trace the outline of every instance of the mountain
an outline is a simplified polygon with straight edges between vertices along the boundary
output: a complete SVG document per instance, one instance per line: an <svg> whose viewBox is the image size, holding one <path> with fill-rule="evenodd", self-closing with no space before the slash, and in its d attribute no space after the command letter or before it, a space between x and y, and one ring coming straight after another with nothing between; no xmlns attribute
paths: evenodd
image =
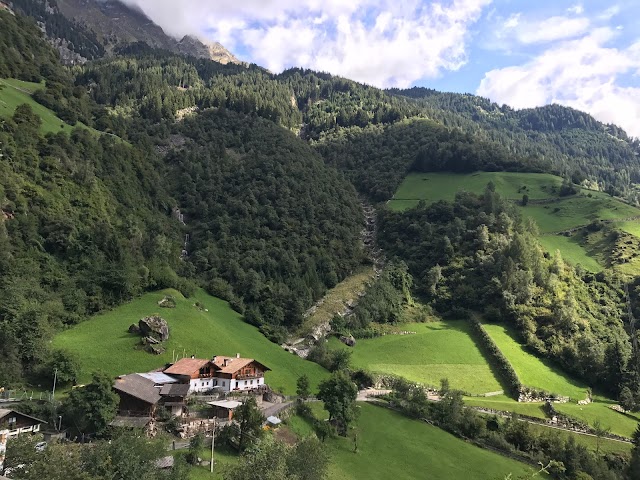
<svg viewBox="0 0 640 480"><path fill-rule="evenodd" d="M188 36L178 40L169 36L140 11L130 8L116 0L13 0L12 4L17 11L34 18L46 33L50 41L59 51L64 62L74 64L101 57L106 53L113 53L118 47L141 42L151 47L169 51L177 54L213 60L223 64L231 63L242 64L238 59L218 42L205 43L196 38Z"/></svg>

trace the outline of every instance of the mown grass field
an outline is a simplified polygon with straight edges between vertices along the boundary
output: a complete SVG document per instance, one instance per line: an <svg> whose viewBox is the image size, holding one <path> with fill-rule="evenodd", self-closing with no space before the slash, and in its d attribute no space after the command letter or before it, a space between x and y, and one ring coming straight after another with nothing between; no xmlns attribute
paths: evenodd
<svg viewBox="0 0 640 480"><path fill-rule="evenodd" d="M640 209L633 207L600 192L583 192L577 196L561 199L552 203L541 205L530 204L520 208L523 214L535 220L541 233L549 233L562 231L573 228L586 225L596 220L620 220L640 215Z"/></svg>
<svg viewBox="0 0 640 480"><path fill-rule="evenodd" d="M483 324L486 330L505 356L511 363L519 377L521 382L526 386L544 390L548 392L570 397L574 401L585 399L587 385L571 378L554 365L534 355L527 350L524 345L517 341L515 333L504 325L498 324Z"/></svg>
<svg viewBox="0 0 640 480"><path fill-rule="evenodd" d="M583 383L571 378L554 365L543 360L528 352L524 346L515 339L515 335L503 325L484 324L485 328L513 366L524 385L543 389L549 392L571 397L571 402L564 404L555 404L556 409L560 412L578 419L584 423L591 425L598 419L605 427L610 427L612 432L621 436L630 437L640 420L640 415L618 413L608 407L617 402L595 395L594 402L588 405L577 405L577 401L586 398L586 387ZM542 412L539 404L522 404L506 397L493 397L489 398L475 398L467 399L467 404L492 408L540 417Z"/></svg>
<svg viewBox="0 0 640 480"><path fill-rule="evenodd" d="M413 331L417 334L403 335L388 335L371 339L358 340L356 346L351 348L344 345L333 337L329 344L331 348L342 348L352 350L352 364L356 367L368 369L373 372L398 375L413 381L428 385L438 386L442 378L448 378L452 387L470 393L483 393L499 391L502 387L482 354L471 337L468 321L435 321L435 322L407 324L398 326L398 330Z"/></svg>
<svg viewBox="0 0 640 480"><path fill-rule="evenodd" d="M585 423L592 425L598 419L603 426L611 428L611 432L615 434L630 438L635 430L640 420L640 414L623 414L610 409L609 406L617 403L600 396L595 396L594 402L588 405L580 406L575 403L559 404L555 406L558 411L565 414L579 419Z"/></svg>
<svg viewBox="0 0 640 480"><path fill-rule="evenodd" d="M474 193L482 193L490 181L494 183L497 191L503 196L512 200L521 199L526 193L531 200L555 197L554 189L558 189L562 183L562 179L550 174L503 172L479 172L468 174L438 173L411 173L405 179L389 204L392 209L401 210L414 206L421 200L431 203L440 200L453 200L457 192L462 190Z"/></svg>
<svg viewBox="0 0 640 480"><path fill-rule="evenodd" d="M0 116L4 117L8 117L12 115L17 107L22 104L28 104L38 116L42 119L41 132L46 133L70 132L75 128L65 122L56 116L54 112L39 104L31 98L31 94L45 85L13 79L0 79ZM87 127L79 123L78 126Z"/></svg>
<svg viewBox="0 0 640 480"><path fill-rule="evenodd" d="M173 352L182 355L206 358L215 355L236 355L255 358L273 370L266 373L266 382L273 388L288 394L294 394L298 377L307 373L315 389L318 382L327 377L328 373L319 365L299 358L266 339L256 328L244 322L241 316L232 310L226 302L211 296L200 289L193 298L185 299L178 292L171 290L146 294L140 298L106 313L99 315L57 335L53 342L53 347L68 350L77 356L81 363L82 369L79 382L87 382L92 372L102 370L113 376L136 372L143 372L158 368L171 361ZM169 323L170 337L166 344L167 352L158 356L147 353L139 347L140 337L127 332L129 326L141 318L157 313ZM177 303L176 308L160 308L157 303L166 294L173 295ZM203 308L194 307L195 302L199 302Z"/></svg>
<svg viewBox="0 0 640 480"><path fill-rule="evenodd" d="M359 403L360 414L355 427L349 438L339 438L327 440L331 458L328 478L332 480L381 479L392 478L396 480L421 478L438 479L492 480L505 478L510 474L515 478L534 471L531 467L489 451L471 445L437 428L420 421L413 420L385 408L363 403ZM358 452L354 454L353 431L358 434ZM321 412L315 407L316 415L320 416Z"/></svg>
<svg viewBox="0 0 640 480"><path fill-rule="evenodd" d="M569 237L558 235L545 235L538 238L542 247L549 253L554 254L559 249L563 259L573 265L580 265L586 270L595 273L602 271L604 267L598 260L590 255L581 243L580 239L575 236Z"/></svg>

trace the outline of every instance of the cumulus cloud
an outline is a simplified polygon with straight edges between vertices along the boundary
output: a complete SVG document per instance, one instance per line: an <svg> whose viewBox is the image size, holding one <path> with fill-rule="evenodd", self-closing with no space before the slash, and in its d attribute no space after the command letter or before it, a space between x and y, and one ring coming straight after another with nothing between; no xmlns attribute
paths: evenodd
<svg viewBox="0 0 640 480"><path fill-rule="evenodd" d="M182 0L178 9L175 0L120 0L126 4L139 8L170 35L177 37L190 34L202 37L205 33L232 50L245 51L250 60L277 72L292 66L300 66L329 72L381 87L408 87L420 79L438 77L442 72L457 70L467 62L467 47L471 28L480 17L484 7L490 4L492 0L444 0L440 4L414 0L247 0L242 1L220 0Z"/></svg>
<svg viewBox="0 0 640 480"><path fill-rule="evenodd" d="M633 86L622 86L621 80L624 76L637 75L640 70L640 41L625 47L610 46L618 34L612 27L597 28L580 38L557 43L522 65L491 70L486 73L479 86L477 93L500 103L505 103L517 108L526 108L540 106L551 103L557 103L573 107L588 112L601 121L620 125L632 135L640 138L640 88Z"/></svg>

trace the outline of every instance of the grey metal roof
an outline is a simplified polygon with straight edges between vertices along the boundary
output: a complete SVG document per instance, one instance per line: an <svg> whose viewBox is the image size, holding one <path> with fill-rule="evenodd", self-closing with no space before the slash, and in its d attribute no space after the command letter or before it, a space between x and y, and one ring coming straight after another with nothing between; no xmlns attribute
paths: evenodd
<svg viewBox="0 0 640 480"><path fill-rule="evenodd" d="M138 375L151 380L157 385L161 385L173 383L176 383L178 380L162 372L149 372L145 373L138 373Z"/></svg>
<svg viewBox="0 0 640 480"><path fill-rule="evenodd" d="M138 374L132 374L123 376L117 378L113 386L116 391L122 392L150 404L154 405L158 403L160 399L159 389L155 387L155 383L150 379L143 377Z"/></svg>
<svg viewBox="0 0 640 480"><path fill-rule="evenodd" d="M163 385L160 391L160 395L165 396L174 396L185 397L189 394L190 384L169 384Z"/></svg>

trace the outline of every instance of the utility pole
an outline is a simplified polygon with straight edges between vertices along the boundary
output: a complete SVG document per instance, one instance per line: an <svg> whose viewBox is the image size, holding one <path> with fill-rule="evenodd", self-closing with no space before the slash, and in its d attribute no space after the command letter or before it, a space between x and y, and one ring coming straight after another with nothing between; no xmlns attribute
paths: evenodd
<svg viewBox="0 0 640 480"><path fill-rule="evenodd" d="M212 433L211 454L210 468L210 472L213 473L214 457L214 453L215 435L216 421L216 417L214 417L213 422Z"/></svg>
<svg viewBox="0 0 640 480"><path fill-rule="evenodd" d="M57 379L57 368L55 368L54 373L54 379L52 391L52 396L51 401L53 402L55 396L55 392Z"/></svg>

